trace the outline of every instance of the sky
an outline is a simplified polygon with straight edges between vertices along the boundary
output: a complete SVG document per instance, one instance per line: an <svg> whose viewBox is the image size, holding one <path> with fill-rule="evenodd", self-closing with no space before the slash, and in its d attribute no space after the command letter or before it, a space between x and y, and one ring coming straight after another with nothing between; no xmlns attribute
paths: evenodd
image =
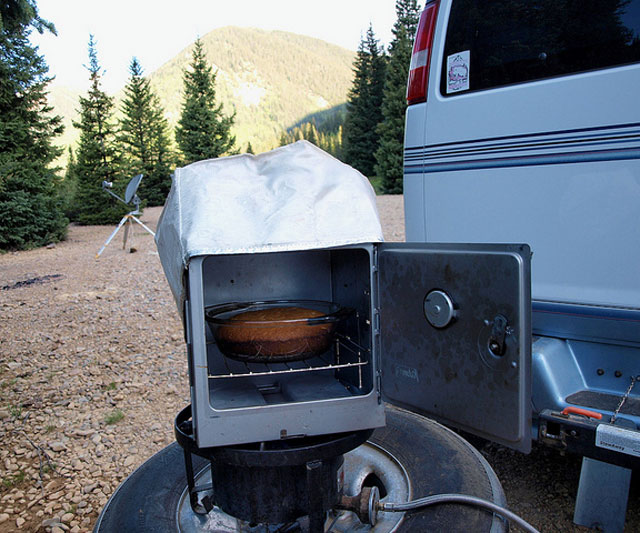
<svg viewBox="0 0 640 533"><path fill-rule="evenodd" d="M56 25L57 35L32 33L31 41L38 46L49 67L49 74L57 77L53 83L81 90L87 89L89 84L87 47L90 34L94 35L97 46L98 59L105 72L102 87L112 93L123 87L129 76L128 68L132 58L137 57L146 73L151 73L198 38L219 27L230 26L253 27L268 30L281 30L316 37L354 51L370 24L381 43L386 46L392 38L391 29L395 21L395 0L323 0L314 2L307 0L180 0L36 0L40 16Z"/></svg>

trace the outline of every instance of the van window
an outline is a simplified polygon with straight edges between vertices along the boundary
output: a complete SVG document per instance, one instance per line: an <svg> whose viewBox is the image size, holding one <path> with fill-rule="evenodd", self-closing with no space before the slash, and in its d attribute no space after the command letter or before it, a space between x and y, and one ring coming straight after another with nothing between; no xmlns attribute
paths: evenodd
<svg viewBox="0 0 640 533"><path fill-rule="evenodd" d="M627 64L640 61L640 0L453 0L448 24L442 68L441 93L446 96L452 96L462 91L475 91L517 83Z"/></svg>

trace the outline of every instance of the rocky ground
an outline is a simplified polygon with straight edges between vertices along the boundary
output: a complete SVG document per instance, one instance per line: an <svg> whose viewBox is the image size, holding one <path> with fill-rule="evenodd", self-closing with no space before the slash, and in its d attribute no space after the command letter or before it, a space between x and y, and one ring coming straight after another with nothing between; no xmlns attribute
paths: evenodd
<svg viewBox="0 0 640 533"><path fill-rule="evenodd" d="M141 230L134 233L135 254L123 251L120 234L97 260L94 256L113 228L109 227L71 227L66 241L47 248L0 255L0 533L12 531L78 532L91 530L101 509L120 482L147 458L173 441L172 424L175 414L188 403L187 370L180 322L161 268L152 238ZM571 524L581 460L536 447L529 457L492 444L480 444L481 450L495 469L505 489L511 508L542 531L589 531ZM387 240L404 240L402 197L379 197L379 207ZM626 531L640 531L639 483L632 482ZM143 220L154 228L161 208L146 209Z"/></svg>

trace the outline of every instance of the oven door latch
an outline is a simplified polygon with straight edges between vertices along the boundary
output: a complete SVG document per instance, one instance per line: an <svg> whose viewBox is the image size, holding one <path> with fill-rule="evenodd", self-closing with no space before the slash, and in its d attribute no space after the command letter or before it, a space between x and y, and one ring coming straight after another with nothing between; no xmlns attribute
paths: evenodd
<svg viewBox="0 0 640 533"><path fill-rule="evenodd" d="M509 327L507 319L501 315L496 315L492 322L488 321L484 321L487 326L491 326L491 331L488 342L488 348L491 353L498 357L503 356L506 350L506 339L509 334L511 334L511 328Z"/></svg>

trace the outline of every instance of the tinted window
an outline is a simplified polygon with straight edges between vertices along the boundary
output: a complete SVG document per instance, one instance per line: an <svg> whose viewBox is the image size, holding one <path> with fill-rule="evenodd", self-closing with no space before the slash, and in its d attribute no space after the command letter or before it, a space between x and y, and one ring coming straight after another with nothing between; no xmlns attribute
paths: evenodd
<svg viewBox="0 0 640 533"><path fill-rule="evenodd" d="M640 0L453 0L447 32L442 72L441 94L451 95L461 91L471 91L625 64L640 61Z"/></svg>

